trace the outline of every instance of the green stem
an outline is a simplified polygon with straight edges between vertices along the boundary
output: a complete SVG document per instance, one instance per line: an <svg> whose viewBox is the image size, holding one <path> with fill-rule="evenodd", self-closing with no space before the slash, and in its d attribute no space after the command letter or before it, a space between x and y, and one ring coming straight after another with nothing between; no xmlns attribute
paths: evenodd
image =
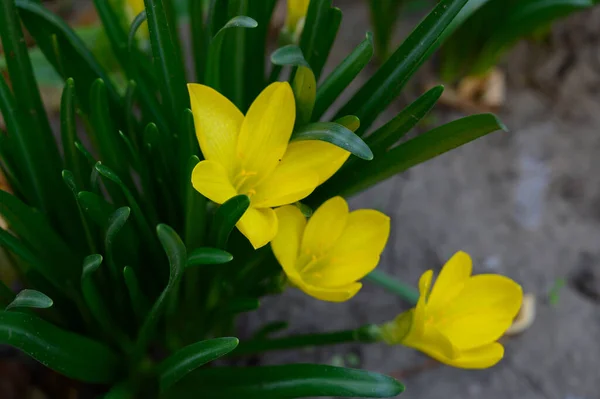
<svg viewBox="0 0 600 399"><path fill-rule="evenodd" d="M418 291L411 286L401 282L380 271L374 270L365 277L365 279L397 295L412 305L416 305L420 296Z"/></svg>
<svg viewBox="0 0 600 399"><path fill-rule="evenodd" d="M264 339L252 340L240 343L233 353L235 355L246 355L269 351L292 349L304 347L331 345L354 342L371 343L380 341L379 328L374 325L366 325L354 330L345 330L325 333L315 334L296 335L288 337L275 339Z"/></svg>

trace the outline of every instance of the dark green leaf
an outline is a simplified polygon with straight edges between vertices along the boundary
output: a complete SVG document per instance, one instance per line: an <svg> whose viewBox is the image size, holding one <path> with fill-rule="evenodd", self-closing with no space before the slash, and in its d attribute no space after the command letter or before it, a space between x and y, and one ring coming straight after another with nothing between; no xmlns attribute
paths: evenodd
<svg viewBox="0 0 600 399"><path fill-rule="evenodd" d="M369 0L372 23L374 29L377 49L377 56L381 62L385 61L389 55L389 45L396 25L401 18L399 18L399 10L402 5L409 2L411 0Z"/></svg>
<svg viewBox="0 0 600 399"><path fill-rule="evenodd" d="M164 397L175 397L179 399L196 398L198 392L202 392L203 396L208 398L231 399L285 399L323 396L385 398L393 397L403 392L404 386L393 378L376 373L324 365L297 364L292 365L240 368L204 368L192 372L167 392L170 396Z"/></svg>
<svg viewBox="0 0 600 399"><path fill-rule="evenodd" d="M166 390L189 373L201 366L225 355L237 347L239 340L232 337L223 337L194 343L181 349L160 363L159 367L160 373L160 382L161 390Z"/></svg>
<svg viewBox="0 0 600 399"><path fill-rule="evenodd" d="M443 92L444 87L440 85L433 88L428 91L407 107L400 112L396 117L380 128L368 136L365 141L376 155L387 150L396 143L429 113Z"/></svg>
<svg viewBox="0 0 600 399"><path fill-rule="evenodd" d="M373 54L373 45L372 34L368 32L364 41L345 59L332 71L317 89L315 108L313 114L313 120L318 120L349 85L369 62Z"/></svg>
<svg viewBox="0 0 600 399"><path fill-rule="evenodd" d="M229 262L233 259L233 256L229 253L220 249L207 247L202 248L198 248L191 252L187 261L187 266L210 265L221 264Z"/></svg>
<svg viewBox="0 0 600 399"><path fill-rule="evenodd" d="M167 285L154 304L147 316L139 332L134 351L134 356L139 357L143 355L147 346L155 334L160 317L164 312L168 297L177 290L187 262L187 255L185 245L175 231L170 227L164 224L159 224L157 228L158 237L169 259L170 269L169 280Z"/></svg>
<svg viewBox="0 0 600 399"><path fill-rule="evenodd" d="M73 79L70 78L66 80L61 100L60 114L61 118L61 135L64 157L64 169L70 170L73 175L73 180L78 187L83 187L87 180L90 170L82 156L75 146L75 143L79 141L77 136L76 113L76 106L75 87Z"/></svg>
<svg viewBox="0 0 600 399"><path fill-rule="evenodd" d="M319 190L311 198L311 204L318 204L335 195L350 196L364 190L369 187L394 175L485 135L498 130L506 130L505 126L493 114L480 114L463 118L444 125L427 132L392 149L385 154L376 158L371 162L335 175L324 188Z"/></svg>
<svg viewBox="0 0 600 399"><path fill-rule="evenodd" d="M357 116L361 121L361 127L358 131L364 133L371 125L380 113L384 111L387 107L398 95L408 80L422 63L425 57L431 49L439 46L438 38L457 15L468 0L442 0L411 34L387 61L338 113L338 117L350 114Z"/></svg>
<svg viewBox="0 0 600 399"><path fill-rule="evenodd" d="M133 310L138 322L142 322L149 308L149 304L148 300L141 290L139 281L132 267L126 266L123 270L123 274L125 283L127 287L129 296L131 301Z"/></svg>
<svg viewBox="0 0 600 399"><path fill-rule="evenodd" d="M204 67L206 60L208 45L209 34L208 29L204 22L205 8L208 4L206 1L193 1L188 1L188 13L190 20L190 36L192 44L192 54L194 58L194 62L196 83L202 83L204 75Z"/></svg>
<svg viewBox="0 0 600 399"><path fill-rule="evenodd" d="M103 229L107 229L110 216L116 208L100 196L91 192L83 191L78 193L77 198L79 204L84 213L98 225Z"/></svg>
<svg viewBox="0 0 600 399"><path fill-rule="evenodd" d="M332 0L317 0L310 2L307 12L305 23L300 42L300 46L306 59L311 66L317 81L327 60L340 25L342 17L341 11L337 8L332 8Z"/></svg>
<svg viewBox="0 0 600 399"><path fill-rule="evenodd" d="M63 330L49 323L34 315L16 312L0 312L0 342L18 348L44 365L70 378L90 383L106 384L114 382L121 371L122 361L109 347L85 337Z"/></svg>
<svg viewBox="0 0 600 399"><path fill-rule="evenodd" d="M7 306L5 310L13 309L18 308L30 308L45 309L50 307L54 304L51 298L41 292L35 290L29 289L24 289L18 293L12 302Z"/></svg>
<svg viewBox="0 0 600 399"><path fill-rule="evenodd" d="M214 216L212 227L211 236L215 241L216 247L221 249L225 248L231 232L239 220L250 206L250 199L245 195L237 195L239 196L232 197L218 208Z"/></svg>
<svg viewBox="0 0 600 399"><path fill-rule="evenodd" d="M93 251L95 250L94 240L92 231L84 214L80 204L79 205L78 196L79 190L75 181L75 178L72 172L68 170L63 170L62 174L63 180L69 189L72 193L76 203L85 235L85 238L90 249Z"/></svg>
<svg viewBox="0 0 600 399"><path fill-rule="evenodd" d="M362 159L369 160L373 159L373 154L368 146L364 142L364 141L350 130L344 126L334 122L318 122L302 126L295 130L290 141L309 140L319 140L328 142L346 150L358 157Z"/></svg>
<svg viewBox="0 0 600 399"><path fill-rule="evenodd" d="M63 19L46 9L38 1L24 0L16 0L16 4L20 11L20 15L28 30L36 40L36 44L40 47L47 59L51 62L58 73L65 79L73 77L77 83L78 97L86 111L89 109L89 91L93 81L99 78L105 82L107 91L113 106L112 110L116 113L120 113L121 99L117 91L110 81L108 74L95 58L84 42Z"/></svg>
<svg viewBox="0 0 600 399"><path fill-rule="evenodd" d="M178 40L174 31L176 27L171 26L168 6L164 0L144 0L146 11L153 56L154 56L154 63L159 81L159 86L163 104L169 111L170 119L177 127L181 112L186 108L189 108L189 100L186 88L185 70L181 59Z"/></svg>
<svg viewBox="0 0 600 399"><path fill-rule="evenodd" d="M256 298L245 298L239 297L241 298L236 298L232 299L230 303L228 303L227 307L227 311L233 313L243 313L257 310L260 306L260 301Z"/></svg>
<svg viewBox="0 0 600 399"><path fill-rule="evenodd" d="M131 24L128 36L128 49L131 54L135 45L135 36L137 32L140 27L147 19L147 15L145 10L141 11L135 18Z"/></svg>
<svg viewBox="0 0 600 399"><path fill-rule="evenodd" d="M121 207L114 211L109 218L105 236L105 250L107 258L107 261L113 282L114 285L121 281L119 269L115 261L113 246L117 240L116 237L124 226L128 219L131 211L129 207Z"/></svg>
<svg viewBox="0 0 600 399"><path fill-rule="evenodd" d="M207 199L194 189L191 183L191 177L193 169L200 161L198 157L194 155L188 160L188 168L186 190L187 194L186 199L186 211L185 234L185 240L187 248L195 248L199 246L204 238L206 231L206 213Z"/></svg>
<svg viewBox="0 0 600 399"><path fill-rule="evenodd" d="M301 126L310 122L315 104L316 92L316 82L315 77L311 69L303 66L297 68L292 85L292 87L296 104L296 125Z"/></svg>
<svg viewBox="0 0 600 399"><path fill-rule="evenodd" d="M257 22L252 18L245 16L236 16L228 22L219 30L210 43L208 55L205 79L206 84L218 90L219 90L222 84L221 69L223 68L223 64L221 61L223 42L225 35L230 28L254 28L257 26Z"/></svg>

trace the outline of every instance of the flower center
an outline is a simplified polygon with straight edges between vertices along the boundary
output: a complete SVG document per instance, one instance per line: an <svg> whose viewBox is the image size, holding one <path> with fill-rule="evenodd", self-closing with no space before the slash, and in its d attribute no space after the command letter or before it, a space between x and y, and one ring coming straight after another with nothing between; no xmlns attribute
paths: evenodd
<svg viewBox="0 0 600 399"><path fill-rule="evenodd" d="M234 187L238 193L243 193L250 197L257 193L254 188L249 187L250 185L248 180L257 175L257 172L247 171L242 169L240 173L235 177L233 183Z"/></svg>

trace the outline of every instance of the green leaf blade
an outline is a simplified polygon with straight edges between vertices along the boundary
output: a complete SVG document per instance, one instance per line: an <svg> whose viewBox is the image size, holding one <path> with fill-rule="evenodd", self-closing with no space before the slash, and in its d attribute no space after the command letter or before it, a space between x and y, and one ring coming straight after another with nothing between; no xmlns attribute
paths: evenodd
<svg viewBox="0 0 600 399"><path fill-rule="evenodd" d="M51 298L41 292L35 290L29 289L24 289L18 293L14 299L5 309L6 310L22 308L26 308L43 309L49 308L54 304Z"/></svg>
<svg viewBox="0 0 600 399"><path fill-rule="evenodd" d="M333 122L318 122L303 126L295 130L290 141L309 140L319 140L328 142L346 150L358 157L365 160L373 160L373 153L367 144L351 130L340 124Z"/></svg>
<svg viewBox="0 0 600 399"><path fill-rule="evenodd" d="M193 266L204 265L210 265L223 264L229 262L233 259L233 256L229 253L220 249L207 247L202 248L198 248L191 252L188 258L187 263L187 267Z"/></svg>
<svg viewBox="0 0 600 399"><path fill-rule="evenodd" d="M211 238L213 236L217 248L222 249L226 247L229 236L236 224L250 206L250 200L248 196L244 195L239 195L233 197L220 206L215 213L213 222Z"/></svg>

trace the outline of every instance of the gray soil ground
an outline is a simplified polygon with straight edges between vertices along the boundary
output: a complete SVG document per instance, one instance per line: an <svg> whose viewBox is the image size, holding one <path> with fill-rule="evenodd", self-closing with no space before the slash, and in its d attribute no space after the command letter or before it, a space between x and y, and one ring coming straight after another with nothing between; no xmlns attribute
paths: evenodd
<svg viewBox="0 0 600 399"><path fill-rule="evenodd" d="M431 365L425 357L407 348L378 345L363 346L355 345L268 354L261 362L267 364L295 361L306 361L356 366L397 376L407 385L404 398L571 399L600 399L600 185L600 13L598 9L575 16L557 26L546 44L520 44L508 58L505 68L509 82L507 103L499 114L511 132L493 134L399 175L353 199L352 206L378 208L393 217L392 236L379 268L415 285L420 273L429 268L438 269L456 250L465 250L473 256L476 273L495 272L511 276L537 297L537 317L532 327L522 335L506 341L506 357L497 367L483 371L467 371ZM356 298L344 304L329 304L312 299L295 290L264 302L259 316L248 322L248 332L266 320L290 319L292 333L312 332L356 327L365 323L386 321L407 307L400 300L376 287L367 284ZM340 61L364 36L368 14L363 2L343 2L344 20L332 65ZM437 123L461 117L458 112L437 107ZM566 281L555 304L549 300L549 292L562 278Z"/></svg>

